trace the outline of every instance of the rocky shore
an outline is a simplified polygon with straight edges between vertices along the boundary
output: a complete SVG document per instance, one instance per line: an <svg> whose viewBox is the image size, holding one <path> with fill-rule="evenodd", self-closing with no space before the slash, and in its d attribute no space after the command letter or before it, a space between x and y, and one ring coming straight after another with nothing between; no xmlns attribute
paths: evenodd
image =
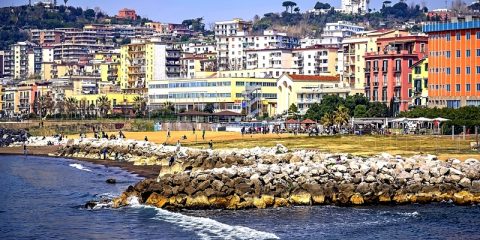
<svg viewBox="0 0 480 240"><path fill-rule="evenodd" d="M129 187L124 193L113 201L113 207L125 206L134 198L143 203L162 208L175 209L204 209L208 208L235 209L278 207L297 205L333 204L341 205L428 203L432 202L451 201L459 205L480 203L480 161L472 158L462 162L456 159L441 161L432 155L408 157L394 156L384 153L375 157L358 157L345 154L330 154L304 150L291 151L280 145L273 148L234 149L224 150L206 150L157 145L147 142L124 140L97 140L90 139L74 142L59 149L57 156L84 158L98 158L105 157L111 161L130 162L136 165L161 166L161 171L156 179L147 179ZM173 157L175 161L169 167L169 160Z"/></svg>

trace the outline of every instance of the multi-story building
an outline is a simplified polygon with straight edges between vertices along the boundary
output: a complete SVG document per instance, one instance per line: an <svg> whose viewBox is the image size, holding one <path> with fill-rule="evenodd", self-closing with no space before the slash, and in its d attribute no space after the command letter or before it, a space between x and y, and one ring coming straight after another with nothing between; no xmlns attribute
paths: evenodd
<svg viewBox="0 0 480 240"><path fill-rule="evenodd" d="M377 44L378 52L371 53L367 53L365 57L366 64L365 67L365 95L373 102L380 102L385 103L393 108L392 111L395 113L402 111L408 110L411 102L411 98L410 94L412 86L410 81L411 75L411 71L410 67L415 63L427 56L428 50L428 37L420 35L407 35L409 36L377 38Z"/></svg>
<svg viewBox="0 0 480 240"><path fill-rule="evenodd" d="M448 23L432 23L424 26L423 30L428 34L429 52L429 107L445 107L456 108L464 106L480 106L480 20L472 17L465 18L452 18L452 22Z"/></svg>
<svg viewBox="0 0 480 240"><path fill-rule="evenodd" d="M366 14L369 10L369 0L342 0L342 6L340 11L350 14Z"/></svg>
<svg viewBox="0 0 480 240"><path fill-rule="evenodd" d="M277 114L286 114L290 106L294 103L298 108L301 114L305 114L312 104L316 103L320 103L325 95L337 95L346 98L350 90L349 85L341 81L339 76L322 76L300 75L294 75L284 74L278 79L276 84L277 88Z"/></svg>
<svg viewBox="0 0 480 240"><path fill-rule="evenodd" d="M4 77L4 61L5 53L4 51L0 51L0 79Z"/></svg>
<svg viewBox="0 0 480 240"><path fill-rule="evenodd" d="M320 44L327 45L337 45L341 47L344 39L365 31L365 28L360 26L355 25L349 22L341 21L333 23L327 23L323 30L323 32L321 36L321 40Z"/></svg>
<svg viewBox="0 0 480 240"><path fill-rule="evenodd" d="M373 53L381 51L379 50L377 44L377 39L383 37L399 37L407 35L408 31L394 30L380 30L378 31L373 31L358 33L354 36L344 39L343 44L344 52L344 72L342 75L343 81L349 83L351 87L351 94L365 94L365 55L368 53Z"/></svg>
<svg viewBox="0 0 480 240"><path fill-rule="evenodd" d="M222 111L226 110L240 113L243 111L246 115L255 116L263 115L265 113L273 116L277 98L276 79L242 78L204 78L200 79L181 79L162 81L153 81L149 83L148 93L149 105L149 109L157 109L163 107L167 102L174 105L176 111L203 110L206 104L210 103L214 104L215 111Z"/></svg>
<svg viewBox="0 0 480 240"><path fill-rule="evenodd" d="M429 69L428 62L428 58L424 58L419 61L413 64L411 68L412 70L412 75L411 80L412 88L410 94L412 99L411 106L422 106L424 107L428 105L428 67Z"/></svg>
<svg viewBox="0 0 480 240"><path fill-rule="evenodd" d="M131 44L125 45L121 47L120 62L119 78L122 89L134 88L145 89L149 81L156 80L162 80L180 77L180 51L179 47L172 43L163 42L156 38L152 38L147 40L141 39L134 39Z"/></svg>
<svg viewBox="0 0 480 240"><path fill-rule="evenodd" d="M61 30L55 29L32 29L31 31L30 29L31 37L31 41L42 46L56 44L63 42L65 39L65 32Z"/></svg>
<svg viewBox="0 0 480 240"><path fill-rule="evenodd" d="M5 51L4 60L4 76L16 79L24 79L32 75L40 74L41 70L42 53L42 49L37 45L33 43L29 42L19 42L10 46L10 50Z"/></svg>
<svg viewBox="0 0 480 240"><path fill-rule="evenodd" d="M312 47L302 48L297 48L293 50L293 63L294 67L298 69L298 74L303 75L338 75L338 50L339 48L335 45L326 46L322 45L317 45Z"/></svg>
<svg viewBox="0 0 480 240"><path fill-rule="evenodd" d="M2 94L1 99L2 97L2 110L5 116L7 117L11 117L15 116L15 114L19 112L19 99L18 88L15 86L3 86Z"/></svg>
<svg viewBox="0 0 480 240"><path fill-rule="evenodd" d="M186 54L184 53L180 61L181 65L181 78L194 78L201 77L200 74L216 74L216 59L214 54L202 54L198 55L194 54Z"/></svg>
<svg viewBox="0 0 480 240"><path fill-rule="evenodd" d="M235 36L240 32L251 32L253 25L253 23L249 21L245 21L241 19L237 18L230 21L227 21L215 22L215 26L214 28L216 37L231 36Z"/></svg>
<svg viewBox="0 0 480 240"><path fill-rule="evenodd" d="M117 17L117 18L122 19L136 20L137 18L136 11L132 9L122 8L124 9L119 10Z"/></svg>
<svg viewBox="0 0 480 240"><path fill-rule="evenodd" d="M255 35L248 32L239 32L235 35L221 36L216 36L217 39L218 65L220 71L228 71L226 70L235 71L247 69L247 61L246 63L247 55L246 51L259 50L292 49L299 46L299 42L298 38L271 30L267 30L262 33L264 34Z"/></svg>

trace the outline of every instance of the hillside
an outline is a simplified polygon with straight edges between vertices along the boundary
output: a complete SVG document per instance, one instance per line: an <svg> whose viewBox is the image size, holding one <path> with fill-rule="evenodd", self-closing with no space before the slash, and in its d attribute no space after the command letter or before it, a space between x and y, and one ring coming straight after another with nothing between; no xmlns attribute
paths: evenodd
<svg viewBox="0 0 480 240"><path fill-rule="evenodd" d="M65 28L69 27L80 28L87 24L96 23L113 23L138 25L151 20L139 17L136 21L128 20L121 20L108 16L98 9L83 9L79 7L66 6L62 5L54 8L46 7L40 4L32 6L25 5L23 6L0 8L0 49L5 49L11 44L18 41L23 41L28 39L28 29L42 29Z"/></svg>

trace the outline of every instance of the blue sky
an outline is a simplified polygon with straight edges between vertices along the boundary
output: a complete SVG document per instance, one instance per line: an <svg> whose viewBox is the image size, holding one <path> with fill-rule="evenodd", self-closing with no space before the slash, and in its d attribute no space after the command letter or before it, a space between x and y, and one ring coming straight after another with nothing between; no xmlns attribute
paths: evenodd
<svg viewBox="0 0 480 240"><path fill-rule="evenodd" d="M100 7L103 11L113 15L120 9L124 7L135 9L139 15L161 22L180 22L185 19L199 17L204 17L206 24L222 20L228 20L234 17L240 17L246 19L252 19L255 14L261 15L268 12L279 12L284 9L281 5L284 0L69 0L68 5L87 7L93 8ZM445 7L445 0L405 0L409 5L411 2L420 3L425 2L430 9ZM302 11L313 8L317 0L294 0L298 5ZM28 0L0 0L0 6L22 5L28 3ZM371 0L370 9L379 9L384 0ZM339 7L341 0L324 0L321 2L327 2L334 6ZM63 4L63 0L58 0L58 2ZM395 3L399 0L390 0ZM33 3L38 0L32 0Z"/></svg>

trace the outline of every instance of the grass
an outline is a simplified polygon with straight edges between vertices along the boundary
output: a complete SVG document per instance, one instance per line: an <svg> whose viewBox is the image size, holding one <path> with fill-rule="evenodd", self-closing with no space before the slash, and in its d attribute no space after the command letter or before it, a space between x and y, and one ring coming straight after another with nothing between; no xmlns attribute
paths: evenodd
<svg viewBox="0 0 480 240"><path fill-rule="evenodd" d="M206 139L202 140L202 131L197 131L195 135L190 131L171 131L171 137L167 139L167 134L165 130L160 132L125 132L126 138L131 139L142 140L147 136L149 141L161 143L175 144L179 139L184 146L202 148L207 147L208 141L213 140L215 149L222 148L249 148L259 146L272 147L279 143L291 149L311 149L326 152L333 152L348 153L361 156L369 156L378 154L382 152L387 152L393 155L411 156L418 154L433 154L438 155L440 159L456 158L464 160L468 158L475 158L480 159L480 153L471 150L470 143L475 141L473 136L468 137L465 141L461 136L457 136L452 140L451 136L423 136L405 135L383 136L328 136L310 137L303 135L295 136L291 134L269 134L265 135L259 134L242 136L240 133L230 132L206 132ZM180 138L185 135L187 137L186 141ZM73 135L72 137L78 137L78 135Z"/></svg>

